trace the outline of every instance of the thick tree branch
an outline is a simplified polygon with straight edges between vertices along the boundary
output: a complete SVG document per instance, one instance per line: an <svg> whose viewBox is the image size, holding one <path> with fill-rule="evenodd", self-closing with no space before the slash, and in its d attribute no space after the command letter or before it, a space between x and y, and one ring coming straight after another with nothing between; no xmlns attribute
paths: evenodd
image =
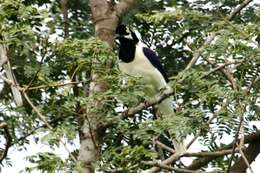
<svg viewBox="0 0 260 173"><path fill-rule="evenodd" d="M250 142L249 146L244 150L244 154L249 164L251 164L253 162L260 152L260 140L257 140ZM245 173L248 166L245 161L246 160L242 158L242 155L236 163L231 167L230 172L231 173Z"/></svg>
<svg viewBox="0 0 260 173"><path fill-rule="evenodd" d="M208 156L210 157L205 157L194 160L192 164L187 167L187 169L194 170L195 170L207 165L209 162L215 159L220 156ZM249 143L256 142L260 141L260 131L258 131L254 133L249 135L245 136L244 141L245 143ZM233 141L233 142L215 151L217 151L226 150L231 149L236 141ZM249 149L246 149L245 153L246 154L247 152L246 151Z"/></svg>
<svg viewBox="0 0 260 173"><path fill-rule="evenodd" d="M179 173L220 173L220 171L212 171L208 172L200 171L195 171L184 169L172 167L165 164L159 161L141 161L141 163L146 165L159 167L159 168L170 171L175 171Z"/></svg>
<svg viewBox="0 0 260 173"><path fill-rule="evenodd" d="M205 152L191 153L185 153L180 157L203 157L218 156L216 157L223 156L229 154L230 154L234 151L232 149L228 149L226 150L222 150L209 152ZM239 148L237 148L236 147L235 152L239 152Z"/></svg>
<svg viewBox="0 0 260 173"><path fill-rule="evenodd" d="M64 31L64 38L67 38L69 35L69 28L68 13L68 0L60 0L61 7L61 11L63 15Z"/></svg>
<svg viewBox="0 0 260 173"><path fill-rule="evenodd" d="M176 155L174 154L167 159L162 161L161 163L165 165L171 164L172 163L178 160L182 157L201 157L201 158L194 160L192 164L186 168L190 170L195 170L207 165L209 162L219 157L229 154L233 153L233 149L232 148L234 144L237 141L233 141L233 142L227 145L212 152L208 152L190 153L185 153L182 155ZM260 141L260 131L257 132L246 136L245 137L244 139L245 143L250 143ZM147 169L147 173L150 173L155 172L160 170L160 168L155 166L148 170ZM236 147L235 152L239 152L239 148L237 148ZM248 148L246 149L245 154L246 156ZM249 159L248 159L250 163L253 162ZM256 157L255 155L254 159Z"/></svg>
<svg viewBox="0 0 260 173"><path fill-rule="evenodd" d="M10 85L12 93L14 100L17 106L22 106L23 104L22 96L21 93L18 88L19 86L19 85L16 79L14 72L13 72L11 64L9 60L8 53L8 49L5 45L1 43L0 46L0 56L1 66L2 64L5 71L6 78L1 76L0 77L6 82ZM9 84L13 84L11 85Z"/></svg>

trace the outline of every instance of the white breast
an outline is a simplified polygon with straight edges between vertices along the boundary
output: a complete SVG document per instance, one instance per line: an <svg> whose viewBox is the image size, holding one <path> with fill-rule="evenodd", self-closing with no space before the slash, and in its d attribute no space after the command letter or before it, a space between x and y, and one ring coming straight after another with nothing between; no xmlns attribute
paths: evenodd
<svg viewBox="0 0 260 173"><path fill-rule="evenodd" d="M136 48L135 57L133 61L129 63L120 62L119 65L119 69L127 74L135 76L142 77L144 81L144 84L151 85L153 88L153 92L152 90L151 94L156 94L158 91L159 90L166 87L168 85L167 84L160 72L156 69L144 55L143 50L143 46L140 45L140 44L136 46Z"/></svg>

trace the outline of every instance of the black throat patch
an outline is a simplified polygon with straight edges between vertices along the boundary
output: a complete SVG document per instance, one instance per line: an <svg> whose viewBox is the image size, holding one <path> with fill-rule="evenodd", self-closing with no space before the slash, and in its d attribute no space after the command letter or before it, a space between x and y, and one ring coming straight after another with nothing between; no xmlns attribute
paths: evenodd
<svg viewBox="0 0 260 173"><path fill-rule="evenodd" d="M123 62L128 63L134 60L135 53L136 49L136 42L133 40L126 38L123 37L119 38L120 43L119 50L119 60L120 58Z"/></svg>

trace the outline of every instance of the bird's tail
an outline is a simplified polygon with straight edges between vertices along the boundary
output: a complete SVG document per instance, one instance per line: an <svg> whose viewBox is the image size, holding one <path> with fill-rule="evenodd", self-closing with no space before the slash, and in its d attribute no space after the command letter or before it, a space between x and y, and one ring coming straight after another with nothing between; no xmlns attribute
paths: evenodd
<svg viewBox="0 0 260 173"><path fill-rule="evenodd" d="M160 103L158 105L158 110L159 110L161 115L163 116L161 117L173 116L174 114L172 103L172 97L169 97L165 99Z"/></svg>
<svg viewBox="0 0 260 173"><path fill-rule="evenodd" d="M174 116L174 112L172 103L172 99L173 101L172 97L167 97L169 98L164 99L158 106L159 111L162 116L162 118L169 116ZM186 152L186 148L182 140L182 139L177 137L177 139L173 139L173 144L176 154L180 155Z"/></svg>

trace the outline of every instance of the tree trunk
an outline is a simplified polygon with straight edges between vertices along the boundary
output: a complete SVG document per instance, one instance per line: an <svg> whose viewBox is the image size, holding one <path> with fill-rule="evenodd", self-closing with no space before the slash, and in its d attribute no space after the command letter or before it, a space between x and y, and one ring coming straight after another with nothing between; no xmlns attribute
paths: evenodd
<svg viewBox="0 0 260 173"><path fill-rule="evenodd" d="M97 38L107 43L112 47L114 46L114 33L119 21L119 17L126 13L134 4L135 0L127 0L123 1L116 5L113 0L108 1L106 0L90 0L90 5L92 13L95 26L95 33ZM80 146L78 159L79 163L79 172L84 173L93 173L94 171L93 163L99 159L102 142L102 139L104 135L104 128L98 122L98 118L99 116L94 113L87 110L85 115L84 122L81 128L83 132ZM106 83L102 82L97 82L99 77L96 73L92 72L91 76L91 80L89 90L89 97L99 92L103 92L108 89ZM98 100L93 104L98 108L102 108L102 101ZM111 68L110 66L105 68Z"/></svg>
<svg viewBox="0 0 260 173"><path fill-rule="evenodd" d="M251 142L244 152L244 154L249 164L251 164L253 162L260 152L260 140L256 141ZM230 170L230 173L246 173L246 171L248 167L245 161L242 156L241 156L238 161L234 163Z"/></svg>

